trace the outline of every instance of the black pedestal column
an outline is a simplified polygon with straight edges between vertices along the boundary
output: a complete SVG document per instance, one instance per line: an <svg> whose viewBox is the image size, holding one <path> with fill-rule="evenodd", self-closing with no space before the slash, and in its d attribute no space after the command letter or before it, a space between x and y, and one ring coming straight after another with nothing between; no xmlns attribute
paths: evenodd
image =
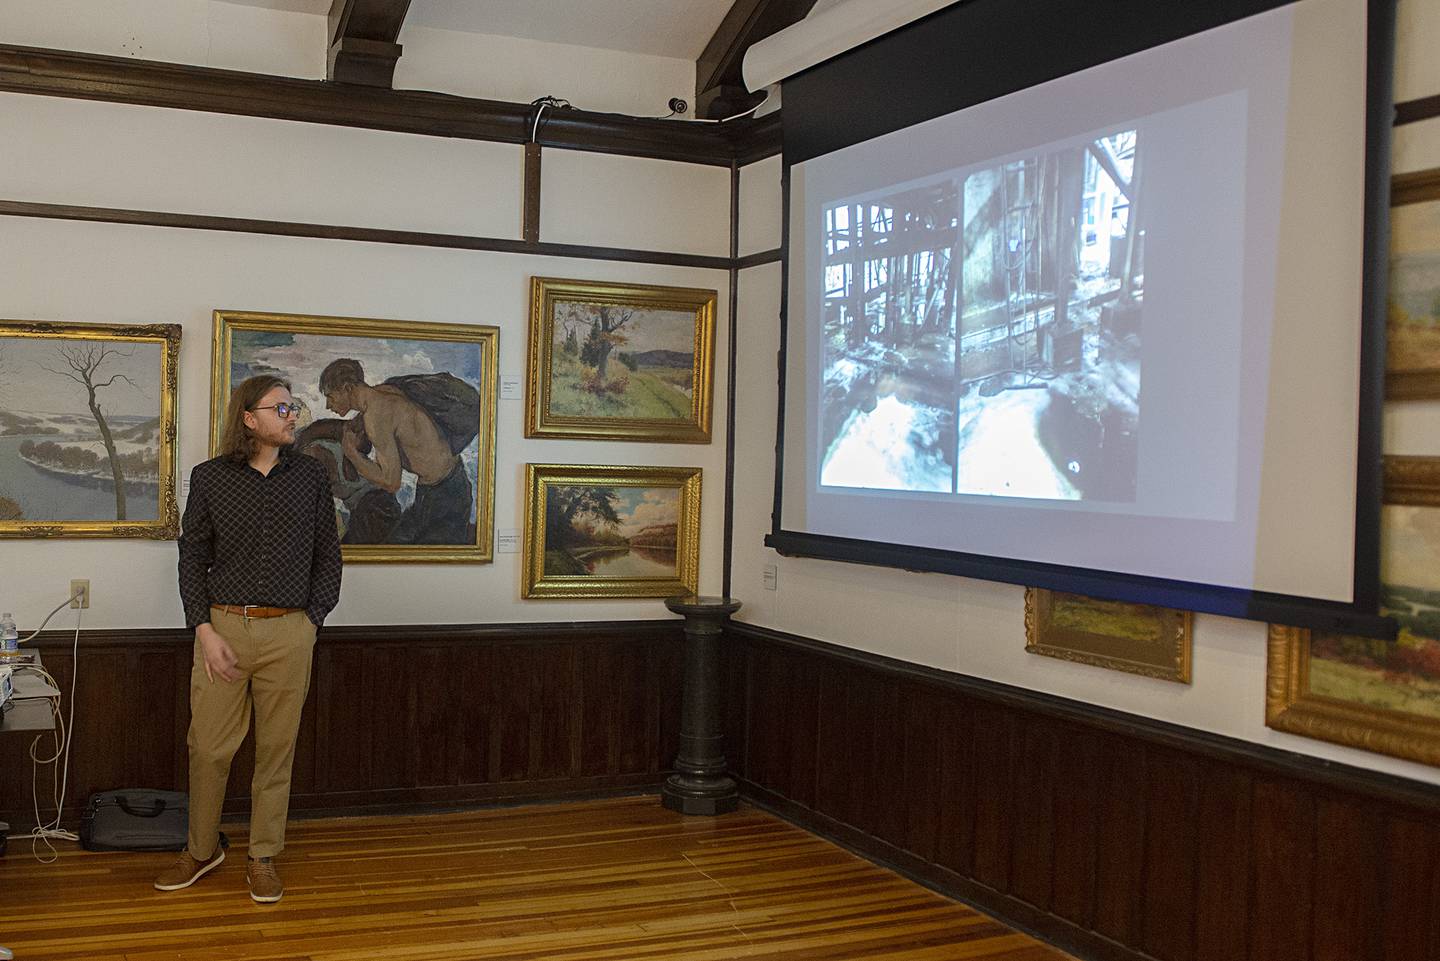
<svg viewBox="0 0 1440 961"><path fill-rule="evenodd" d="M662 788L662 803L668 809L691 815L717 815L735 810L739 804L736 783L725 775L726 763L722 749L722 729L720 705L719 644L724 621L742 605L732 598L682 595L665 600L668 610L685 616L684 669L680 747L674 764L675 770Z"/></svg>

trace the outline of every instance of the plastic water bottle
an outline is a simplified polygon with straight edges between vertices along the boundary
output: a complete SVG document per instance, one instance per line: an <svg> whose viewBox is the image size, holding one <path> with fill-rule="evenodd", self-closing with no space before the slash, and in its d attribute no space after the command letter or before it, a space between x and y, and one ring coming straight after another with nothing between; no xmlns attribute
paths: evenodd
<svg viewBox="0 0 1440 961"><path fill-rule="evenodd" d="M0 654L11 654L18 652L18 633L12 613L7 612L0 616Z"/></svg>

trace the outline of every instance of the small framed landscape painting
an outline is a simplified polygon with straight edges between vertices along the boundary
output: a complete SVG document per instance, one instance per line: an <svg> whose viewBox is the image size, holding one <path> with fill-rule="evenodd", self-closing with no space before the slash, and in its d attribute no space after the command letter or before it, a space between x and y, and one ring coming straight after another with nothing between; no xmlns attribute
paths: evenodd
<svg viewBox="0 0 1440 961"><path fill-rule="evenodd" d="M1181 683L1191 683L1191 642L1193 614L1144 604L1105 600L1029 587L1025 595L1026 650L1033 653Z"/></svg>
<svg viewBox="0 0 1440 961"><path fill-rule="evenodd" d="M255 374L277 374L291 384L293 395L302 405L295 449L322 462L329 474L345 562L484 562L492 560L498 327L488 326L224 311L215 311L211 385L211 453L218 451L220 430L232 386Z"/></svg>
<svg viewBox="0 0 1440 961"><path fill-rule="evenodd" d="M76 537L129 537L172 540L180 532L175 483L177 364L181 333L179 325L122 326L97 324L0 321L0 537L23 538Z"/></svg>
<svg viewBox="0 0 1440 961"><path fill-rule="evenodd" d="M1381 611L1399 621L1398 639L1387 641L1274 625L1269 628L1266 722L1275 729L1440 766L1440 457L1390 457L1385 464L1385 504L1382 509Z"/></svg>
<svg viewBox="0 0 1440 961"><path fill-rule="evenodd" d="M528 464L527 473L522 598L663 597L697 591L701 468L611 467Z"/></svg>
<svg viewBox="0 0 1440 961"><path fill-rule="evenodd" d="M1440 399L1440 168L1396 176L1392 185L1390 276L1388 300L1386 394L1393 399Z"/></svg>
<svg viewBox="0 0 1440 961"><path fill-rule="evenodd" d="M539 437L708 443L711 437L712 379L716 292L711 290L622 284L534 277L531 284L526 437Z"/></svg>

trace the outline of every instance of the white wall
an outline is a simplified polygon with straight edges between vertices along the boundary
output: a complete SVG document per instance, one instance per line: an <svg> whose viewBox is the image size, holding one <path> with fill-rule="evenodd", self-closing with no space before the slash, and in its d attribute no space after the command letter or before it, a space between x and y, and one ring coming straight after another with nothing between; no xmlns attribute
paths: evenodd
<svg viewBox="0 0 1440 961"><path fill-rule="evenodd" d="M726 271L180 229L5 218L0 236L0 318L28 320L181 324L178 462L182 477L208 456L211 314L217 308L493 325L500 327L500 375L524 375L526 356L528 277L540 275L717 289L716 413L711 445L525 440L523 400L498 402L495 528L522 528L525 462L703 467L700 588L714 594L721 588L728 307ZM0 198L443 231L505 237L520 235L521 147L261 119L17 95L0 96L0 139L10 146L0 172ZM659 249L712 253L725 243L729 171L599 155L545 151L547 203L565 203L566 240L619 247L655 237ZM440 623L597 620L669 616L658 600L563 601L519 599L520 554L497 554L492 564L349 565L333 624ZM175 586L176 546L172 541L104 540L0 540L5 562L0 601L26 627L63 599L70 578L90 578L94 600L86 625L117 628L180 626L183 621ZM644 204L614 204L614 196L647 198Z"/></svg>
<svg viewBox="0 0 1440 961"><path fill-rule="evenodd" d="M0 4L0 36L5 43L197 65L309 79L325 78L328 37L327 15L213 0L3 0ZM664 116L671 96L694 100L695 70L693 61L578 46L423 27L410 22L403 26L398 40L404 48L393 79L395 89L426 90L479 98L527 103L546 94L566 99L579 108L644 116Z"/></svg>
<svg viewBox="0 0 1440 961"><path fill-rule="evenodd" d="M323 80L326 70L327 16L254 7L215 0L7 0L0 4L0 36L7 43Z"/></svg>
<svg viewBox="0 0 1440 961"><path fill-rule="evenodd" d="M674 96L694 102L695 72L694 61L555 43L436 29L407 23L398 40L405 49L397 65L394 81L397 89L425 89L471 97L527 103L541 96L554 95L582 109L654 117L668 114L668 100Z"/></svg>
<svg viewBox="0 0 1440 961"><path fill-rule="evenodd" d="M981 677L1293 751L1440 784L1440 772L1434 768L1275 731L1264 726L1266 655L1265 624L1205 615L1196 617L1193 640L1193 683L1187 687L1025 653L1022 588L954 577L780 556L762 545L772 510L780 269L774 264L741 271L737 305L738 383L746 385L737 400L736 461L747 468L737 472L732 594L745 602L736 619L953 672ZM1440 5L1430 0L1402 0L1397 95L1403 100L1440 93L1440 67L1430 52L1440 40ZM747 253L779 244L780 164L767 160L741 171L740 233ZM1391 403L1386 410L1386 450L1393 453L1440 454L1440 402ZM1404 128L1396 140L1396 172L1440 166L1440 120ZM766 564L777 565L778 590L765 591L761 577Z"/></svg>

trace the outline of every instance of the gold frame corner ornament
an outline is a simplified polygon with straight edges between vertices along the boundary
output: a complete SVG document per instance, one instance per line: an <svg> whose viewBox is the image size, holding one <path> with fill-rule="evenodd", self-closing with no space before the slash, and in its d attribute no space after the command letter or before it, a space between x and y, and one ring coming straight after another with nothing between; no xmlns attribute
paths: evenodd
<svg viewBox="0 0 1440 961"><path fill-rule="evenodd" d="M710 289L578 280L533 276L530 283L527 358L525 437L708 444L712 439L712 429L717 290ZM693 313L694 327L691 410L688 420L562 416L550 412L550 387L554 338L554 306L558 300L605 305L613 304L652 309L669 309Z"/></svg>
<svg viewBox="0 0 1440 961"><path fill-rule="evenodd" d="M1189 685L1192 678L1193 613L1148 605L1139 605L1158 621L1161 645L1154 645L1096 632L1056 627L1052 621L1055 599L1068 595L1040 588L1025 587L1024 620L1027 652L1083 664Z"/></svg>
<svg viewBox="0 0 1440 961"><path fill-rule="evenodd" d="M232 333L237 329L321 335L420 340L478 344L481 354L478 389L480 397L475 537L475 544L410 545L406 544L342 545L344 563L488 563L494 560L494 523L499 327L494 326L217 309L213 311L209 456L215 456L219 446L219 434L229 393Z"/></svg>
<svg viewBox="0 0 1440 961"><path fill-rule="evenodd" d="M159 378L160 394L157 460L159 476L157 516L154 521L110 521L98 520L33 522L19 521L0 521L0 538L137 538L157 540L175 540L180 532L176 476L177 471L178 365L182 328L176 324L127 325L91 323L0 320L0 335L31 339L87 340L157 344L161 346Z"/></svg>
<svg viewBox="0 0 1440 961"><path fill-rule="evenodd" d="M659 598L698 591L701 490L702 468L570 465L526 463L526 478L521 597L525 599ZM546 575L545 570L546 490L551 485L586 485L631 487L665 487L679 489L680 501L677 510L676 577L598 577L586 575Z"/></svg>

